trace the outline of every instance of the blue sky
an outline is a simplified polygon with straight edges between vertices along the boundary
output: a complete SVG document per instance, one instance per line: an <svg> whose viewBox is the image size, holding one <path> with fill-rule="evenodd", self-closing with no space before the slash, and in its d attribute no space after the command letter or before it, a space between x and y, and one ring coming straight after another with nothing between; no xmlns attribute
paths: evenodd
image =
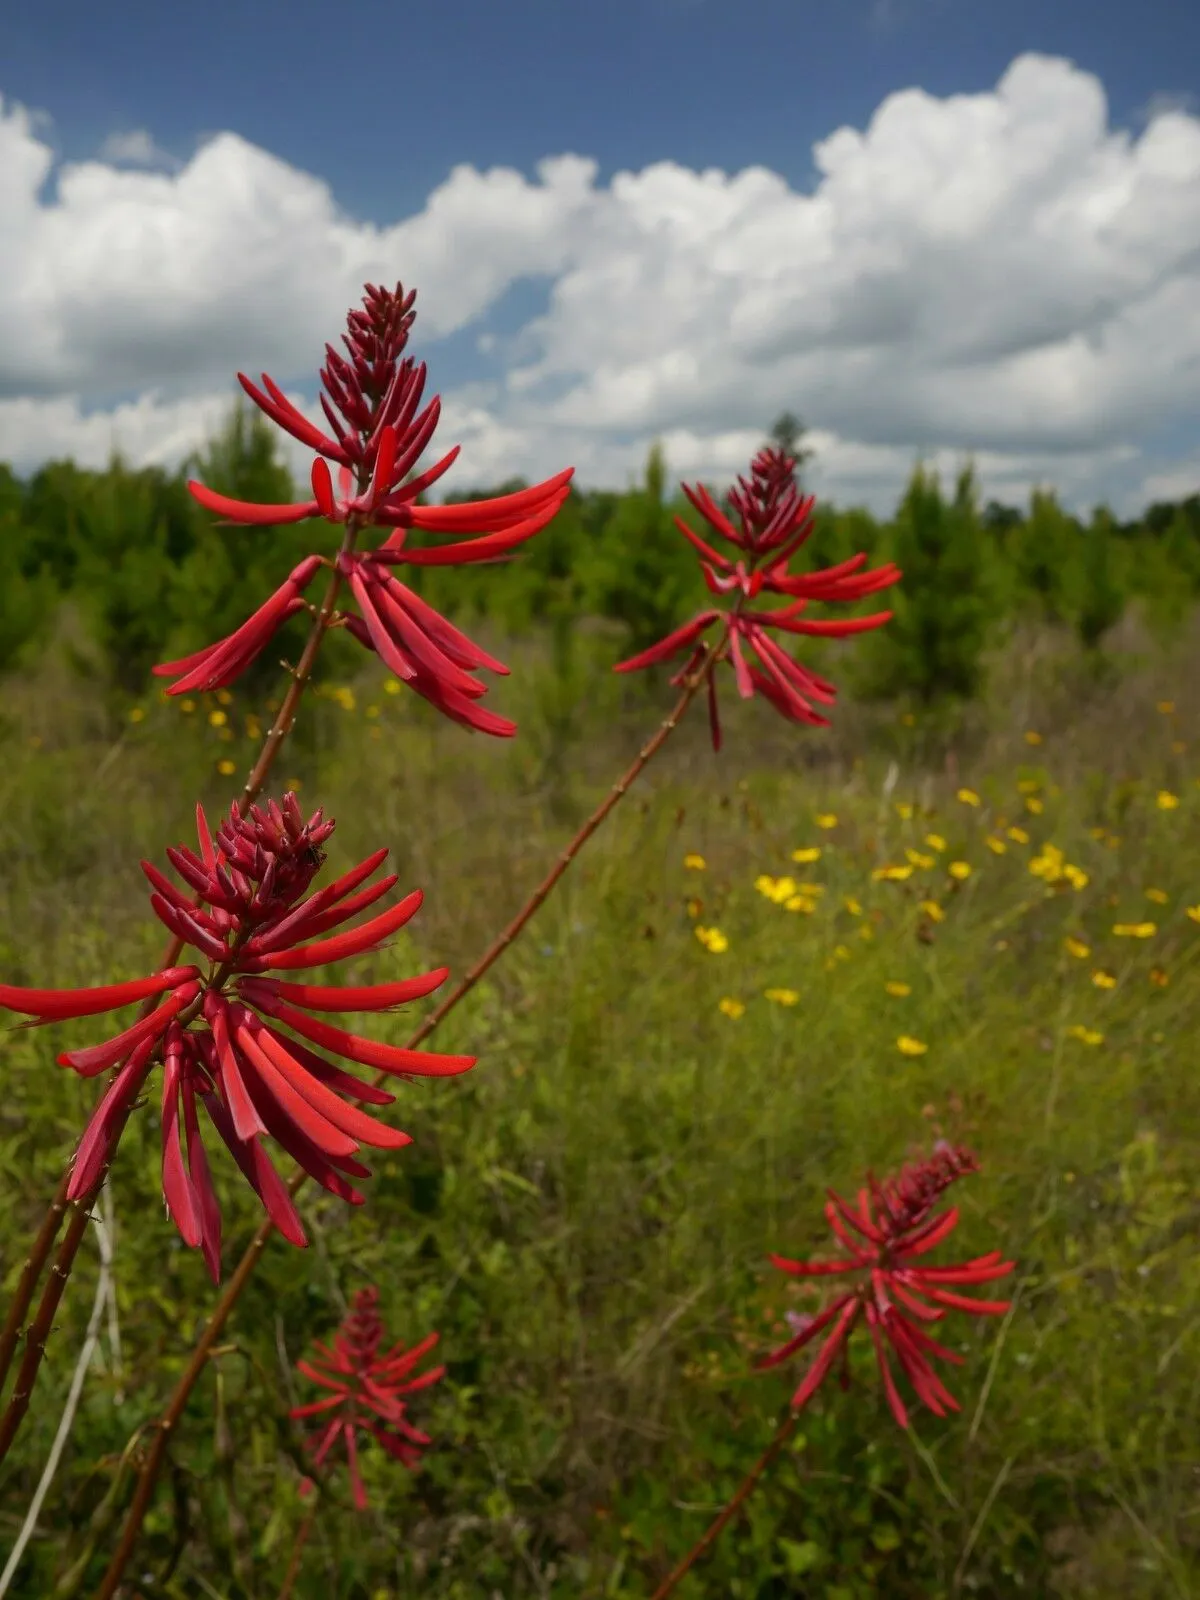
<svg viewBox="0 0 1200 1600"><path fill-rule="evenodd" d="M416 353L426 358L473 478L554 470L565 448L584 482L626 482L657 435L682 475L731 473L785 402L811 422L824 492L886 507L920 451L945 465L972 448L995 491L1017 498L1035 481L1059 482L1067 499L1124 502L1200 483L1200 7L1192 0L841 0L641 0L311 4L124 4L118 9L48 0L6 18L0 89L17 181L0 179L0 268L30 288L0 307L19 349L0 361L0 454L26 469L47 451L103 458L113 429L132 455L168 461L209 425L236 366L270 360L272 375L311 403L320 348L355 298L354 265L419 287ZM44 343L29 333L30 303L48 320ZM245 249L246 216L271 219Z"/></svg>

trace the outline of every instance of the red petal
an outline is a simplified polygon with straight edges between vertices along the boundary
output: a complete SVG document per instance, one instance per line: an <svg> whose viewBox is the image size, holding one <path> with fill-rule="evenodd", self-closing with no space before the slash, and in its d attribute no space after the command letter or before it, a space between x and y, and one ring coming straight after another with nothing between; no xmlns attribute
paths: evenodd
<svg viewBox="0 0 1200 1600"><path fill-rule="evenodd" d="M419 908L423 900L423 891L415 890L389 910L359 925L331 938L281 951L263 950L257 939L248 941L246 949L256 955L263 954L268 967L273 970L285 970L330 964L374 949L385 939L405 925Z"/></svg>
<svg viewBox="0 0 1200 1600"><path fill-rule="evenodd" d="M475 1065L477 1058L472 1056L445 1055L408 1049L362 1038L307 1016L295 1008L271 997L255 996L256 1006L313 1042L348 1059L388 1072L414 1076L450 1076L465 1072Z"/></svg>
<svg viewBox="0 0 1200 1600"><path fill-rule="evenodd" d="M192 982L182 986L160 1007L114 1038L95 1046L61 1053L57 1058L59 1065L70 1066L84 1077L91 1077L112 1066L137 1045L147 1039L156 1040L164 1033L171 1019L193 1001L200 992L201 984Z"/></svg>
<svg viewBox="0 0 1200 1600"><path fill-rule="evenodd" d="M316 516L320 510L316 501L292 504L260 504L242 501L217 493L195 480L188 480L187 488L199 504L207 510L221 514L228 520L236 524L255 525L280 525L291 524Z"/></svg>
<svg viewBox="0 0 1200 1600"><path fill-rule="evenodd" d="M25 988L0 985L0 1007L22 1013L30 1014L48 1022L101 1014L161 993L199 976L199 969L191 965L173 967L145 978L100 987L58 990Z"/></svg>
<svg viewBox="0 0 1200 1600"><path fill-rule="evenodd" d="M242 987L248 998L250 989L264 990L309 1010L336 1012L377 1012L391 1010L409 1001L426 996L442 985L450 970L443 967L414 978L383 984L341 988L283 982L269 979L247 981Z"/></svg>

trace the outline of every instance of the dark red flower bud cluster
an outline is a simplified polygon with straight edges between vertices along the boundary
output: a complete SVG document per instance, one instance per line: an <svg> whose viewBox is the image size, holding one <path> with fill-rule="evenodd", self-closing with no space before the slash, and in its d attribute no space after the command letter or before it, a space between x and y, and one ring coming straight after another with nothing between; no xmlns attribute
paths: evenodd
<svg viewBox="0 0 1200 1600"><path fill-rule="evenodd" d="M740 476L727 498L738 520L733 523L704 487L683 486L684 494L713 530L742 553L735 561L728 559L677 516L676 526L697 551L706 585L714 595L735 597L732 610L707 609L650 648L617 665L615 671L630 671L658 664L687 651L689 658L670 682L680 685L703 661L707 648L702 636L717 622L725 635L740 697L749 698L757 691L790 721L825 726L829 720L814 708L833 705L837 687L792 658L767 630L779 630L786 634L839 637L874 629L891 620L891 610L848 619L806 619L801 616L811 602L854 601L892 585L902 576L892 563L870 571L861 571L868 559L864 552L837 565L807 574L789 574L788 565L812 532L813 496L802 496L795 478L796 459L777 447L767 447L752 460L749 480ZM714 676L707 685L713 749L720 749L721 736ZM748 609L746 604L764 594L790 595L790 602L774 610Z"/></svg>
<svg viewBox="0 0 1200 1600"><path fill-rule="evenodd" d="M377 653L395 675L449 717L470 728L505 737L515 732L515 724L476 705L487 687L470 673L479 666L504 675L508 669L474 644L396 578L389 568L490 562L503 559L551 520L567 497L573 468L518 493L478 502L437 506L417 505L418 496L444 475L460 452L457 446L419 475L408 477L433 437L441 411L437 395L421 409L427 370L403 355L412 321L415 293L366 285L364 309L348 313L347 360L327 343L321 402L333 436L312 425L265 373L262 390L241 372L237 376L248 397L281 428L319 453L312 467L313 499L295 504L259 505L232 499L191 480L188 487L199 503L232 524L280 525L319 516L336 525L379 526L396 529L375 551L342 550L335 565L350 587L361 614L336 617L364 647ZM188 656L153 668L156 675L175 677L169 695L212 690L230 685L256 660L286 619L307 605L302 595L327 557L312 555L297 565L282 586L233 634ZM477 537L434 548L411 548L406 543L409 529ZM329 461L339 466L338 492L335 496Z"/></svg>
<svg viewBox="0 0 1200 1600"><path fill-rule="evenodd" d="M321 1467L339 1441L344 1447L356 1506L363 1510L368 1503L358 1463L359 1433L372 1437L394 1458L410 1469L418 1464L422 1450L432 1442L429 1435L412 1427L406 1419L406 1397L440 1381L446 1370L441 1365L413 1377L416 1366L438 1343L439 1333L433 1332L409 1350L398 1344L380 1355L385 1329L378 1309L379 1293L374 1287L358 1291L351 1310L329 1347L315 1341L320 1360L297 1362L297 1370L332 1393L329 1397L290 1410L292 1419L323 1418L308 1442L314 1466ZM305 1479L300 1492L310 1492L311 1482Z"/></svg>
<svg viewBox="0 0 1200 1600"><path fill-rule="evenodd" d="M325 1189L357 1205L365 1198L348 1180L371 1175L355 1157L362 1145L396 1150L411 1138L367 1116L356 1104L389 1105L395 1097L333 1064L327 1054L397 1076L452 1075L471 1068L475 1057L415 1051L359 1037L309 1013L388 1011L433 992L447 977L447 968L391 983L341 988L283 981L267 974L313 968L379 950L422 904L420 891L353 928L321 938L379 900L398 882L392 873L365 887L389 853L382 848L322 890L306 894L325 857L322 846L335 827L319 810L305 823L292 793L279 804L252 806L243 818L235 806L212 838L202 806L196 810L199 854L183 846L167 848L168 860L196 898L191 899L151 862L140 863L152 887L151 906L162 924L204 958L208 966L181 965L133 982L79 990L39 990L0 985L0 1006L32 1016L37 1024L104 1013L160 994L164 1000L148 1015L104 1043L60 1054L59 1062L88 1077L121 1064L83 1135L74 1162L68 1198L88 1193L110 1156L121 1124L155 1060L162 1060L162 1185L169 1212L188 1246L201 1246L214 1279L219 1276L221 1216L198 1122L198 1101L281 1233L298 1246L307 1241L292 1199L263 1147L269 1136Z"/></svg>
<svg viewBox="0 0 1200 1600"><path fill-rule="evenodd" d="M763 1369L779 1365L831 1329L790 1402L797 1412L812 1398L841 1352L843 1387L848 1383L847 1340L860 1318L865 1320L872 1339L886 1397L897 1422L905 1428L909 1420L889 1362L888 1346L921 1402L938 1416L960 1408L930 1364L930 1357L961 1365L962 1356L930 1337L926 1327L943 1319L948 1309L984 1316L1005 1313L1010 1302L974 1299L956 1292L961 1287L980 1285L1008 1275L1015 1267L996 1250L956 1266L920 1266L919 1260L953 1233L961 1215L956 1207L932 1214L941 1194L960 1177L979 1169L971 1152L941 1142L927 1161L905 1168L897 1177L880 1182L869 1179L853 1206L832 1190L824 1212L834 1235L849 1255L828 1262L802 1262L772 1254L773 1265L798 1278L858 1274L858 1282L832 1300L817 1316L793 1318L796 1336L759 1363Z"/></svg>

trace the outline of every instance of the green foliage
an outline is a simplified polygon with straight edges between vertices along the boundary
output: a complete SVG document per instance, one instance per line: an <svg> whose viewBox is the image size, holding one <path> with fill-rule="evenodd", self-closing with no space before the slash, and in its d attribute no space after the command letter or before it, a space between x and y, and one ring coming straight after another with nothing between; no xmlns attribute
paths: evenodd
<svg viewBox="0 0 1200 1600"><path fill-rule="evenodd" d="M1074 624L1081 643L1088 652L1097 650L1106 634L1120 619L1125 608L1126 590L1122 572L1124 552L1115 533L1114 520L1106 508L1098 507L1094 513L1090 527L1084 535L1082 553L1076 568L1076 591L1073 598Z"/></svg>
<svg viewBox="0 0 1200 1600"><path fill-rule="evenodd" d="M1014 566L1018 589L1031 600L1046 621L1060 621L1068 616L1072 570L1080 555L1081 533L1078 522L1061 508L1053 490L1035 489L1031 497L1030 509L1023 523L1006 538L1005 545Z"/></svg>
<svg viewBox="0 0 1200 1600"><path fill-rule="evenodd" d="M989 547L980 523L974 474L970 464L960 472L952 502L944 500L938 476L918 464L900 508L892 536L892 554L904 577L885 599L896 612L892 622L873 637L867 653L863 687L874 696L912 696L926 707L939 700L970 699L979 692L983 679L984 653L993 627L995 584Z"/></svg>

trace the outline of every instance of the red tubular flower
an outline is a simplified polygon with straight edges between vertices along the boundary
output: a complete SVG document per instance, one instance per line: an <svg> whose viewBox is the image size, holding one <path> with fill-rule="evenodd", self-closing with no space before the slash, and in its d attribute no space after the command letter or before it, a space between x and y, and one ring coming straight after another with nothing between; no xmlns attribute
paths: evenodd
<svg viewBox="0 0 1200 1600"><path fill-rule="evenodd" d="M727 497L739 520L733 523L704 488L682 487L687 498L715 532L743 553L736 561L728 559L677 516L675 524L697 551L706 585L715 596L733 595L733 610L708 609L653 646L614 667L619 673L650 667L689 651L687 662L670 681L679 685L704 659L703 634L716 622L725 634L739 694L746 699L758 691L788 720L821 727L829 722L815 707L833 705L837 688L787 654L766 630L779 630L787 634L840 637L880 627L892 618L891 610L848 619L806 619L801 616L810 602L854 601L888 587L902 576L894 563L861 572L868 558L864 552L838 565L807 574L788 574L788 564L811 534L814 496L802 497L795 480L796 459L777 447L766 447L752 460L749 481L742 477ZM721 735L714 678L709 678L708 695L713 748L720 749ZM790 602L774 610L746 609L746 602L768 593L790 596Z"/></svg>
<svg viewBox="0 0 1200 1600"><path fill-rule="evenodd" d="M888 1359L888 1345L920 1401L938 1416L960 1408L930 1364L929 1356L960 1365L963 1357L932 1338L925 1327L943 1319L948 1308L980 1316L1006 1312L1010 1302L974 1299L956 1292L959 1288L987 1283L1010 1274L1015 1265L994 1251L957 1266L920 1266L918 1260L946 1239L960 1220L956 1207L933 1214L940 1195L957 1179L979 1169L971 1152L941 1142L927 1162L905 1168L897 1177L880 1183L871 1178L853 1206L831 1190L825 1211L829 1225L847 1255L829 1262L803 1262L772 1255L772 1263L796 1277L858 1275L858 1282L835 1297L817 1316L791 1318L796 1336L758 1363L764 1370L784 1362L828 1330L824 1342L792 1398L792 1410L799 1411L813 1396L841 1353L843 1387L848 1381L847 1340L861 1316L869 1328L888 1405L901 1427L907 1427L909 1418Z"/></svg>
<svg viewBox="0 0 1200 1600"><path fill-rule="evenodd" d="M460 453L457 446L424 472L405 481L430 442L441 413L437 396L420 410L427 370L403 355L412 322L415 290L405 295L398 283L394 292L367 284L363 309L348 313L347 360L327 343L321 402L333 436L312 425L264 373L261 389L239 372L243 390L278 426L319 453L312 468L313 499L296 504L260 505L229 498L191 480L188 486L196 501L231 524L279 525L319 516L332 523L395 529L374 552L344 551L336 562L362 613L334 618L429 702L466 726L503 737L516 732L514 723L471 706L486 686L468 673L479 666L503 675L509 670L475 645L397 579L388 568L500 561L552 519L568 496L572 468L519 493L466 504L427 506L415 504L420 493L442 477ZM156 675L176 678L167 693L178 694L227 687L255 660L285 620L307 603L300 596L326 558L314 555L301 562L278 591L237 632L187 657L153 667ZM439 547L411 548L406 543L409 529L456 535L481 535ZM336 496L329 461L339 466Z"/></svg>
<svg viewBox="0 0 1200 1600"><path fill-rule="evenodd" d="M409 1350L398 1344L381 1356L384 1327L378 1309L378 1290L367 1287L356 1294L352 1308L332 1342L332 1350L318 1342L314 1345L322 1359L297 1362L297 1370L332 1393L329 1397L290 1410L292 1419L322 1418L308 1442L314 1465L322 1466L337 1443L344 1443L355 1503L360 1510L368 1505L358 1466L358 1436L361 1431L373 1438L394 1458L410 1469L418 1465L421 1450L431 1442L430 1436L412 1427L405 1419L405 1396L434 1385L446 1373L443 1365L413 1376L416 1366L437 1344L440 1335L435 1331ZM305 1479L300 1492L309 1493L312 1481Z"/></svg>
<svg viewBox="0 0 1200 1600"><path fill-rule="evenodd" d="M186 964L131 982L75 991L0 987L0 1006L31 1016L28 1026L103 1013L159 995L156 1010L105 1042L59 1055L59 1062L88 1077L122 1063L91 1118L75 1156L68 1198L86 1194L111 1155L119 1116L140 1091L151 1063L162 1061L162 1180L167 1209L188 1246L201 1247L214 1279L219 1277L220 1213L200 1134L198 1100L277 1227L297 1246L307 1243L295 1206L262 1146L269 1136L325 1189L357 1205L364 1197L348 1180L371 1175L355 1157L362 1145L396 1150L411 1138L369 1117L358 1105L388 1105L396 1098L339 1067L310 1047L397 1076L445 1076L469 1070L475 1057L415 1051L358 1036L309 1013L385 1012L433 992L447 977L446 968L391 983L338 987L283 981L270 974L316 967L379 950L422 904L420 891L355 926L322 938L382 898L398 882L394 873L368 885L388 854L382 848L325 888L308 894L334 825L318 811L305 823L293 793L241 817L236 805L212 837L202 806L196 809L199 854L183 846L166 850L168 859L199 905L148 860L140 864L152 887L151 906L159 920L206 961L208 971Z"/></svg>

